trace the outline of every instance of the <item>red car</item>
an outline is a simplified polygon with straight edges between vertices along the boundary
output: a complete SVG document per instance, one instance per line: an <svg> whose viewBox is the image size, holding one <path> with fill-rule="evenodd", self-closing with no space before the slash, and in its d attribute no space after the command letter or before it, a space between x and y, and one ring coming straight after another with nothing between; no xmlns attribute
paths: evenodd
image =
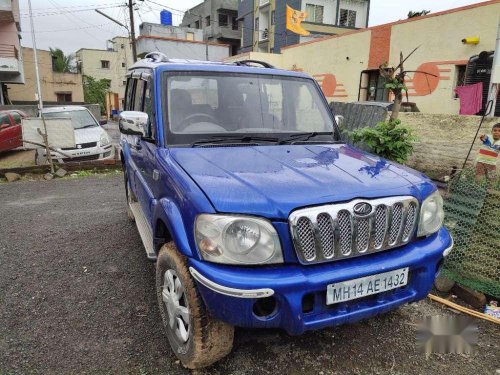
<svg viewBox="0 0 500 375"><path fill-rule="evenodd" d="M0 111L0 152L2 152L14 149L23 145L22 137L21 118L27 117L25 113L21 111L15 110L11 110L7 111Z"/></svg>

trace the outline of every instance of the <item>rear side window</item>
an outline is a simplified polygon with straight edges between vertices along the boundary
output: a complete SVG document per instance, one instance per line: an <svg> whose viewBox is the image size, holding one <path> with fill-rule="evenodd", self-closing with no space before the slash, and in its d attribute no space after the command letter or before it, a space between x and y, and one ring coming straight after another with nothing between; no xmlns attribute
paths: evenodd
<svg viewBox="0 0 500 375"><path fill-rule="evenodd" d="M8 124L6 125L11 125L10 120L8 116L4 114L5 115L0 115L0 125L3 125Z"/></svg>
<svg viewBox="0 0 500 375"><path fill-rule="evenodd" d="M124 109L127 110L132 110L132 103L134 87L136 85L134 85L136 80L132 78L129 78L127 82L127 87L126 92Z"/></svg>
<svg viewBox="0 0 500 375"><path fill-rule="evenodd" d="M143 101L145 85L145 81L140 79L136 80L134 97L132 110L142 112L143 110Z"/></svg>

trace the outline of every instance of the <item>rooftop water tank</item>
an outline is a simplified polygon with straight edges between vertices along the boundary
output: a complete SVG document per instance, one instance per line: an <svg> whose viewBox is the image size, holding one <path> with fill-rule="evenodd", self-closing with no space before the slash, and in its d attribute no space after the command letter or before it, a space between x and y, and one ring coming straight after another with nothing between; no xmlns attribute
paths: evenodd
<svg viewBox="0 0 500 375"><path fill-rule="evenodd" d="M160 20L162 25L172 26L172 14L170 11L163 9L160 13Z"/></svg>

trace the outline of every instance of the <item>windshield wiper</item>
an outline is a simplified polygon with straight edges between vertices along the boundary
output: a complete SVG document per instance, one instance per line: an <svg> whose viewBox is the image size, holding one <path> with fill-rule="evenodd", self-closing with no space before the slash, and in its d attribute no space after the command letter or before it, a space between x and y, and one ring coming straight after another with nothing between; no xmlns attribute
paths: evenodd
<svg viewBox="0 0 500 375"><path fill-rule="evenodd" d="M307 132L303 133L293 134L287 137L280 140L279 144L285 144L297 141L307 141L311 138L322 135L329 135L333 136L333 134L329 132Z"/></svg>
<svg viewBox="0 0 500 375"><path fill-rule="evenodd" d="M85 128L94 127L98 125L92 124L87 124L89 125L85 125L81 127L80 127L76 129L81 129Z"/></svg>
<svg viewBox="0 0 500 375"><path fill-rule="evenodd" d="M251 136L247 135L243 136L225 135L219 135L221 136L216 136L206 139L199 140L192 143L190 147L194 147L198 145L223 142L237 142L241 143L262 142L278 142L281 140L277 137L273 137Z"/></svg>

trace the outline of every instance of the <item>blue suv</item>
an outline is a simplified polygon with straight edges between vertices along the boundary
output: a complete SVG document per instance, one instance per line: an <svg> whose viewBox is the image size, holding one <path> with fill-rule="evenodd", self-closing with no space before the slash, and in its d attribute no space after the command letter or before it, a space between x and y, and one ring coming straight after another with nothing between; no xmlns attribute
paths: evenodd
<svg viewBox="0 0 500 375"><path fill-rule="evenodd" d="M151 53L131 67L127 83L125 106L119 121L129 219L135 221L149 259L156 261L156 292L162 319L171 348L187 368L198 368L210 365L231 351L234 327L282 328L292 335L369 318L426 297L445 256L451 251L453 242L443 223L443 201L434 184L421 173L362 151L341 141L336 119L318 85L311 77L303 73L276 69L266 63L249 60L231 63L170 60L160 53Z"/></svg>

